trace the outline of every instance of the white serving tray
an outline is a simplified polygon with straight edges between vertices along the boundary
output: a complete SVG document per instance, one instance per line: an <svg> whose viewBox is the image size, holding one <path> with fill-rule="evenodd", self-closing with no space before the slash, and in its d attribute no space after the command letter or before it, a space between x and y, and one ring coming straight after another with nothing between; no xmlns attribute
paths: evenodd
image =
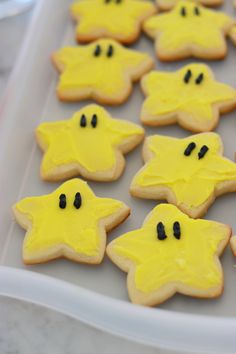
<svg viewBox="0 0 236 354"><path fill-rule="evenodd" d="M74 317L81 321L114 334L157 347L200 353L236 353L236 278L235 259L228 248L222 258L225 275L225 292L218 300L203 300L177 295L158 308L146 308L129 304L126 287L126 275L122 272L106 258L100 266L79 265L65 260L60 260L47 264L27 267L22 264L21 251L24 232L14 221L11 212L11 205L23 197L48 193L55 189L59 184L41 182L39 175L39 170L42 154L35 142L34 129L43 120L55 120L69 118L73 112L89 102L78 104L59 103L54 92L58 76L49 59L51 52L67 44L74 44L74 27L68 13L69 1L61 0L41 0L38 4L26 41L3 99L0 105L0 284L0 294L22 299L49 307ZM154 205L154 201L134 199L128 193L129 184L135 172L142 166L141 146L127 156L127 167L121 179L113 183L89 183L99 196L113 197L125 201L132 209L132 215L126 222L110 234L109 240L141 225L144 218ZM205 217L232 225L236 234L236 193L218 198ZM236 148L236 112L223 116L217 130L223 138L226 156L233 159ZM143 97L138 84L126 104L116 107L109 107L108 110L117 117L129 119L138 122ZM229 55L224 61L209 63L219 80L236 86L235 66L236 58L236 48L229 44ZM147 135L156 133L181 137L190 134L176 125L171 127L146 129ZM134 47L148 52L154 57L153 43L144 36ZM156 67L165 70L175 70L187 62L163 64L156 62ZM226 0L226 11L233 13L231 0Z"/></svg>

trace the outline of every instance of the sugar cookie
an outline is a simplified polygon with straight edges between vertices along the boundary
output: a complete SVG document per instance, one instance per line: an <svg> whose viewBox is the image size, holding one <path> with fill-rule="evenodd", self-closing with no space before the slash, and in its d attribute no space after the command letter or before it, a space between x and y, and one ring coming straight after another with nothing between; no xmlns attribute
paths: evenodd
<svg viewBox="0 0 236 354"><path fill-rule="evenodd" d="M236 108L236 90L225 84L216 81L213 73L209 67L203 64L194 63L187 65L175 72L163 72L153 71L143 77L141 83L143 91L147 97L142 106L141 120L144 124L152 126L159 126L171 124L178 122L181 126L194 132L201 132L213 130L216 126L218 122L220 113L224 113Z"/></svg>
<svg viewBox="0 0 236 354"><path fill-rule="evenodd" d="M127 283L129 296L132 302L144 305L157 305L165 301L177 292L185 295L203 298L213 298L219 296L223 290L223 274L221 264L218 258L224 250L229 240L231 234L231 230L229 226L217 222L199 219L195 220L190 218L173 205L164 204L160 204L153 209L146 218L141 228L127 233L117 238L107 246L107 254L116 265L124 271L128 273Z"/></svg>
<svg viewBox="0 0 236 354"><path fill-rule="evenodd" d="M123 155L133 149L143 140L144 134L144 130L139 126L133 123L123 120L117 119L113 119L105 109L95 104L90 104L74 114L72 118L64 121L50 122L40 124L36 130L36 138L41 148L45 152L41 167L41 176L44 180L53 181L61 180L79 175L89 179L100 181L112 181L118 179L124 170L125 162Z"/></svg>
<svg viewBox="0 0 236 354"><path fill-rule="evenodd" d="M123 203L117 200L106 198L97 198L85 181L78 179L73 179L66 182L49 195L25 198L12 207L17 221L23 228L27 230L23 245L23 259L25 264L33 264L46 262L61 257L67 258L73 261L92 264L98 264L102 261L104 254L106 242L106 232L114 228L126 219L131 210Z"/></svg>
<svg viewBox="0 0 236 354"><path fill-rule="evenodd" d="M144 22L144 30L149 36L155 40L156 53L160 60L167 61L172 61L190 57L192 56L200 58L215 60L224 58L227 53L227 47L225 37L229 32L234 22L232 18L222 12L210 10L193 2L184 1L180 1L170 12L151 17Z"/></svg>
<svg viewBox="0 0 236 354"><path fill-rule="evenodd" d="M57 87L57 93L59 98L64 101L79 101L85 99L91 98L101 103L110 104L122 104L128 97L132 90L132 81L137 81L147 72L153 67L153 61L148 54L125 48L116 41L109 39L101 39L88 45L75 47L66 47L53 54L52 59L56 67L61 73L59 83Z"/></svg>
<svg viewBox="0 0 236 354"><path fill-rule="evenodd" d="M182 139L156 135L146 138L143 149L143 156L145 164L141 170L134 176L130 189L133 196L149 199L165 199L170 203L174 204L179 207L182 211L195 218L204 215L217 196L229 192L236 191L236 164L230 160L222 156L223 148L221 139L219 135L215 133L202 133Z"/></svg>
<svg viewBox="0 0 236 354"><path fill-rule="evenodd" d="M71 12L72 16L78 24L76 28L76 39L80 42L87 42L106 37L115 39L122 43L130 44L137 40L140 34L142 22L156 12L156 7L150 2L143 0L81 0L73 3L71 7Z"/></svg>

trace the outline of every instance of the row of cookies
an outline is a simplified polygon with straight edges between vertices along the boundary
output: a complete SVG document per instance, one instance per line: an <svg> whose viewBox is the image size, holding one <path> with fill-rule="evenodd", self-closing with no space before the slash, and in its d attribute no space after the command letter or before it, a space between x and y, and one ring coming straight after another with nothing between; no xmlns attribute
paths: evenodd
<svg viewBox="0 0 236 354"><path fill-rule="evenodd" d="M170 12L155 15L156 9L154 5L147 1L139 0L83 0L74 3L71 8L72 17L78 22L76 29L76 38L79 42L84 43L107 37L118 41L127 44L133 43L139 37L141 26L145 33L155 40L155 47L157 55L160 60L167 61L177 60L193 56L206 59L217 59L224 58L227 53L227 47L224 37L228 36L232 38L233 42L236 42L236 21L224 13L214 11L203 7L200 3L208 5L217 5L222 0L183 1L169 0L159 0L160 7L165 8L175 7Z"/></svg>
<svg viewBox="0 0 236 354"><path fill-rule="evenodd" d="M218 296L222 293L224 284L223 270L218 259L231 239L232 250L236 251L236 237L231 237L231 227L218 222L191 218L179 210L176 206L169 204L159 204L148 214L141 228L126 233L115 239L106 247L106 233L125 220L130 213L130 209L123 203L117 200L106 198L98 198L84 181L77 179L73 179L66 182L49 195L26 198L18 202L13 209L17 222L27 230L23 245L23 257L25 264L37 264L63 257L73 261L91 264L99 264L104 256L105 248L110 259L122 270L128 273L127 283L129 296L132 302L145 305L156 305L166 300L178 292L186 295L207 298L213 298Z"/></svg>
<svg viewBox="0 0 236 354"><path fill-rule="evenodd" d="M204 64L192 63L175 72L163 72L153 71L143 77L141 81L141 86L146 98L142 107L141 120L143 124L153 126L167 125L177 122L185 128L195 132L212 131L217 125L220 113L224 113L236 108L236 90L225 84L217 82L210 68ZM141 78L146 72L151 70L154 62L147 54L128 49L111 40L103 39L87 47L75 48L64 48L53 55L53 60L57 68L63 71L57 87L57 94L61 100L70 101L79 101L84 99L91 98L101 103L112 104L121 104L128 98L132 89L132 82Z"/></svg>
<svg viewBox="0 0 236 354"><path fill-rule="evenodd" d="M223 146L219 135L215 133L201 133L181 139L159 135L148 136L144 141L143 150L143 157L145 165L136 174L131 182L130 191L133 196L141 198L159 200L165 199L170 203L177 205L184 212L194 218L203 216L216 197L227 192L236 190L236 164L223 156ZM55 122L49 122L41 123L36 130L37 141L44 153L41 165L41 176L43 180L54 182L80 176L87 179L103 182L109 182L117 180L123 173L125 165L124 155L136 147L144 139L144 130L138 125L125 120L112 118L104 108L94 104L90 104L73 115L71 119Z"/></svg>

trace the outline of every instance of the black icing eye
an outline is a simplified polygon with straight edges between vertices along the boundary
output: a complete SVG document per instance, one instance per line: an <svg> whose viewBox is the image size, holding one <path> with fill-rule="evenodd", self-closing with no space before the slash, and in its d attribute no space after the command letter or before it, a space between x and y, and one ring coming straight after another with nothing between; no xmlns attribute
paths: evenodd
<svg viewBox="0 0 236 354"><path fill-rule="evenodd" d="M114 49L112 45L109 45L107 52L107 57L112 57L112 56L114 53Z"/></svg>
<svg viewBox="0 0 236 354"><path fill-rule="evenodd" d="M162 222L159 222L157 225L157 235L159 240L163 240L167 238L166 233L165 235L165 230L164 226Z"/></svg>
<svg viewBox="0 0 236 354"><path fill-rule="evenodd" d="M95 128L97 125L97 115L95 114L93 114L91 122L92 127Z"/></svg>
<svg viewBox="0 0 236 354"><path fill-rule="evenodd" d="M116 0L116 3L119 4L123 1L121 0Z"/></svg>
<svg viewBox="0 0 236 354"><path fill-rule="evenodd" d="M204 74L202 73L200 73L196 79L195 82L197 85L201 84L201 82L202 82L204 78Z"/></svg>
<svg viewBox="0 0 236 354"><path fill-rule="evenodd" d="M178 221L176 221L175 223L174 221L173 228L173 233L175 238L179 240L181 236L181 232L180 225Z"/></svg>
<svg viewBox="0 0 236 354"><path fill-rule="evenodd" d="M198 154L198 159L202 159L205 155L209 149L206 145L203 145L200 150Z"/></svg>
<svg viewBox="0 0 236 354"><path fill-rule="evenodd" d="M193 142L191 142L187 147L184 152L185 157L186 156L190 156L190 155L195 148L196 148L196 144Z"/></svg>
<svg viewBox="0 0 236 354"><path fill-rule="evenodd" d="M182 7L180 11L181 16L185 17L186 15L186 8L184 7Z"/></svg>
<svg viewBox="0 0 236 354"><path fill-rule="evenodd" d="M100 45L97 45L95 48L94 52L94 56L97 56L95 57L100 56L101 52L101 48Z"/></svg>
<svg viewBox="0 0 236 354"><path fill-rule="evenodd" d="M190 69L186 72L186 73L184 77L184 82L187 83L188 83L192 75L192 73Z"/></svg>
<svg viewBox="0 0 236 354"><path fill-rule="evenodd" d="M194 13L196 16L200 16L200 11L198 7L194 7Z"/></svg>
<svg viewBox="0 0 236 354"><path fill-rule="evenodd" d="M79 209L81 207L82 201L81 195L78 191L75 196L74 203L75 204L73 204L76 209Z"/></svg>
<svg viewBox="0 0 236 354"><path fill-rule="evenodd" d="M65 194L61 194L59 197L59 206L61 209L65 209L66 207L66 195Z"/></svg>
<svg viewBox="0 0 236 354"><path fill-rule="evenodd" d="M82 127L86 127L87 123L86 121L86 117L83 113L80 120L80 126Z"/></svg>

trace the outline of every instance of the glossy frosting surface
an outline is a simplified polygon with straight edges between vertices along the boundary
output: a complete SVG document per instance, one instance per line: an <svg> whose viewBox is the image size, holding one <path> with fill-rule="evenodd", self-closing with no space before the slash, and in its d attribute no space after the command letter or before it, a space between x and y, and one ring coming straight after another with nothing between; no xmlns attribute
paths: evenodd
<svg viewBox="0 0 236 354"><path fill-rule="evenodd" d="M65 47L61 49L54 55L54 59L62 71L58 86L58 93L69 92L73 93L76 92L84 97L98 96L108 100L125 93L129 94L132 80L140 78L145 71L152 65L152 61L149 55L134 50L128 49L122 46L117 42L111 39L102 39L96 41L89 45L73 47ZM112 47L112 53L109 57L109 51Z"/></svg>
<svg viewBox="0 0 236 354"><path fill-rule="evenodd" d="M28 197L18 202L15 207L18 212L26 215L32 226L28 230L23 247L23 254L28 255L48 250L58 246L66 246L78 253L87 256L97 256L101 247L105 248L101 235L101 229L99 230L99 221L118 212L125 205L121 202L113 199L96 197L85 181L77 179L73 179L64 183L52 193L47 195L34 197ZM76 193L80 193L82 202L80 208L75 208L74 204ZM61 194L66 195L66 208L60 208L59 203Z"/></svg>
<svg viewBox="0 0 236 354"><path fill-rule="evenodd" d="M96 172L107 171L115 167L117 160L117 150L128 141L137 141L137 145L145 132L140 126L125 120L117 119L113 119L105 109L95 104L91 104L83 108L79 111L75 113L71 119L61 121L44 123L40 124L36 131L37 137L46 150L42 164L42 169L45 174L60 166L69 166L72 164L78 164L88 171L96 173Z"/></svg>
<svg viewBox="0 0 236 354"><path fill-rule="evenodd" d="M150 2L139 0L112 0L108 1L104 0L83 0L81 1L77 1L71 5L71 10L72 14L79 22L76 29L76 34L80 37L84 37L85 38L91 36L94 38L98 38L104 36L109 36L121 40L125 40L137 36L139 29L139 24L142 20L155 12L155 6Z"/></svg>
<svg viewBox="0 0 236 354"><path fill-rule="evenodd" d="M142 108L142 113L146 116L148 121L157 121L160 116L160 122L165 123L165 119L162 115L168 115L166 119L168 124L169 114L173 114L184 113L192 119L186 122L193 129L200 128L202 124L206 129L211 127L216 118L216 114L213 110L213 105L222 106L230 102L236 104L236 90L228 85L216 81L213 74L208 66L203 64L194 63L187 65L175 72L165 72L153 71L146 75L142 80L142 86L147 97ZM202 77L202 81L198 81Z"/></svg>
<svg viewBox="0 0 236 354"><path fill-rule="evenodd" d="M209 50L209 56L211 55L211 51L218 50L225 47L224 33L228 32L234 21L227 15L222 12L210 10L193 2L185 1L180 1L170 12L154 16L146 20L144 24L144 28L149 35L154 38L157 38L157 49L164 51L166 53L176 53L177 56L179 51L183 51L187 48L196 54L198 49L202 51Z"/></svg>
<svg viewBox="0 0 236 354"><path fill-rule="evenodd" d="M173 194L177 205L184 205L188 208L197 207L207 201L215 192L220 183L232 181L236 183L236 164L230 160L222 156L222 144L219 135L215 133L201 133L184 139L180 139L157 135L146 138L147 149L151 152L152 157L136 175L131 184L145 190L149 187L167 187ZM189 144L193 142L197 145L188 157L184 153ZM199 158L199 153L204 144L209 148L203 158Z"/></svg>
<svg viewBox="0 0 236 354"><path fill-rule="evenodd" d="M222 281L222 271L216 259L218 247L222 240L226 244L230 235L230 230L228 226L212 221L197 219L191 219L179 210L175 206L167 204L160 204L154 208L145 220L141 228L127 233L116 239L110 244L114 255L119 257L120 262L130 260L135 267L133 280L137 289L145 293L157 291L168 283L174 282L182 284L192 288L201 289L207 289L219 286ZM165 228L166 238L160 241L157 236L157 223L162 222ZM177 220L180 224L181 234L180 239L176 239L173 234L173 225Z"/></svg>

